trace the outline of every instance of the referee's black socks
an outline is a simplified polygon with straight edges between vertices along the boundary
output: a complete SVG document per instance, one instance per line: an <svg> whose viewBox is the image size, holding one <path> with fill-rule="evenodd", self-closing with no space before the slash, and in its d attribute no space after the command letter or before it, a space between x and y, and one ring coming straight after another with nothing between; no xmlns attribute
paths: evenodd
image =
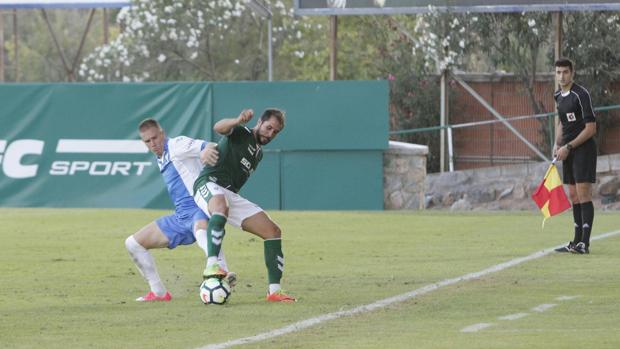
<svg viewBox="0 0 620 349"><path fill-rule="evenodd" d="M577 245L577 243L581 242L582 236L582 205L579 203L573 203L572 212L573 212L574 222L574 235L573 244Z"/></svg>
<svg viewBox="0 0 620 349"><path fill-rule="evenodd" d="M594 209L593 204L590 200L589 202L581 203L582 227L583 234L581 241L589 248L590 238L594 216Z"/></svg>

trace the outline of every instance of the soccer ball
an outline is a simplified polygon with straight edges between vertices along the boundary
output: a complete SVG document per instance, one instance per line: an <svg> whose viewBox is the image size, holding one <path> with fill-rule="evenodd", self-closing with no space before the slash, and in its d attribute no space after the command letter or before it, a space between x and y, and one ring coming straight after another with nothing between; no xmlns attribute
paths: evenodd
<svg viewBox="0 0 620 349"><path fill-rule="evenodd" d="M220 305L224 304L227 300L231 293L231 288L227 281L223 279L219 279L214 277L212 277L203 281L200 287L200 291L199 293L201 301L205 304L215 304Z"/></svg>

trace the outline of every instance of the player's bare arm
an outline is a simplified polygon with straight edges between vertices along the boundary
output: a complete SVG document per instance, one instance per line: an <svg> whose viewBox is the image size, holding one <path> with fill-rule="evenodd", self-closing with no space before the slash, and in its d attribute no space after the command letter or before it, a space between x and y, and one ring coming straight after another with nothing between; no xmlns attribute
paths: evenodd
<svg viewBox="0 0 620 349"><path fill-rule="evenodd" d="M558 157L558 151L562 146L562 138L563 136L561 123L559 119L559 118L557 119L555 130L556 134L555 143L554 141L553 155L554 157Z"/></svg>
<svg viewBox="0 0 620 349"><path fill-rule="evenodd" d="M214 166L217 162L219 158L219 153L217 149L217 143L209 142L208 142L205 147L200 153L200 160L203 165L207 165Z"/></svg>
<svg viewBox="0 0 620 349"><path fill-rule="evenodd" d="M585 124L585 128L580 132L576 138L561 147L557 151L557 156L559 160L563 160L567 158L570 152L570 148L574 148L582 144L592 137L596 134L596 122L590 122Z"/></svg>
<svg viewBox="0 0 620 349"><path fill-rule="evenodd" d="M217 122L216 123L213 128L216 132L222 135L229 135L233 128L239 125L244 125L252 119L254 113L252 109L244 109L237 118L231 118L223 119Z"/></svg>
<svg viewBox="0 0 620 349"><path fill-rule="evenodd" d="M592 137L596 134L596 122L589 122L585 124L585 128L580 132L576 138L569 142L572 146L574 148L582 144Z"/></svg>

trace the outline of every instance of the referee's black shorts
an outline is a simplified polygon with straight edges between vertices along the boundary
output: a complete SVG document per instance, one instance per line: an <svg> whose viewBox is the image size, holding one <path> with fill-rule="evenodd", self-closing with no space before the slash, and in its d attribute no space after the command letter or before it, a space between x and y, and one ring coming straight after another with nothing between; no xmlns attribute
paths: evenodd
<svg viewBox="0 0 620 349"><path fill-rule="evenodd" d="M596 183L597 149L595 139L591 138L579 146L572 149L567 158L563 162L563 183L573 185L577 183Z"/></svg>

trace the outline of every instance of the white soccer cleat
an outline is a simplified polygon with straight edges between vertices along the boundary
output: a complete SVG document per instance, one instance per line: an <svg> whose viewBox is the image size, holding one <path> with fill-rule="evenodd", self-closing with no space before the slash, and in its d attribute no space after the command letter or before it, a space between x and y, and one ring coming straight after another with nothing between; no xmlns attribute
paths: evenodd
<svg viewBox="0 0 620 349"><path fill-rule="evenodd" d="M228 272L224 278L227 281L231 288L233 288L237 283L237 274L234 272Z"/></svg>

